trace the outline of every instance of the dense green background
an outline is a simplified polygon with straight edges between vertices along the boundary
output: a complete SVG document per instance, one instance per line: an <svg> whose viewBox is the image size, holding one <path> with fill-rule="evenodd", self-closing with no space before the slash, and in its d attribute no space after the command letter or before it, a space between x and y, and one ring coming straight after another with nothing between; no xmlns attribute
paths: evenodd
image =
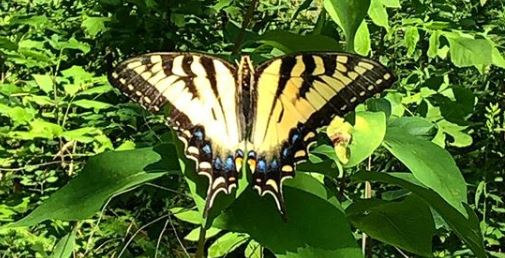
<svg viewBox="0 0 505 258"><path fill-rule="evenodd" d="M407 0L275 0L258 2L225 0L213 1L100 0L82 1L46 0L12 0L0 2L0 257L184 257L197 251L202 197L198 190L205 186L184 161L177 158L178 145L173 145L171 132L163 125L163 118L149 114L125 98L107 82L108 60L119 61L133 55L155 51L201 51L233 60L241 53L249 53L256 63L278 55L302 51L348 51L370 56L393 70L400 79L391 90L359 107L357 112L346 117L354 126L349 162L342 165L324 136L311 157L311 162L300 167L301 173L285 187L289 216L287 224L276 214L271 198L260 198L250 190L240 191L239 199L221 198L210 220L206 221L208 239L204 248L208 257L269 257L273 256L306 257L361 257L362 231L367 234L365 254L370 257L431 256L480 256L505 257L505 210L503 185L505 146L505 7L501 0ZM373 199L363 200L365 181L372 181Z"/></svg>

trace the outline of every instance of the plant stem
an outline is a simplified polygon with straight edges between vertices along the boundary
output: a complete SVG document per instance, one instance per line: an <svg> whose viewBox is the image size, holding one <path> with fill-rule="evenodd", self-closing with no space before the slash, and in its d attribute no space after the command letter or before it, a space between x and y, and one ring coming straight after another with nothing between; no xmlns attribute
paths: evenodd
<svg viewBox="0 0 505 258"><path fill-rule="evenodd" d="M204 256L204 252L206 236L207 216L205 216L202 222L202 224L200 230L199 238L198 242L197 251L195 255L195 258L203 258Z"/></svg>
<svg viewBox="0 0 505 258"><path fill-rule="evenodd" d="M367 257L367 250L369 255L372 254L368 251L371 249L370 241L367 241L367 237L366 233L362 233L362 250L363 256ZM366 181L365 184L364 198L367 199L368 199L372 197L372 190L371 183L368 181ZM368 159L367 171L370 172L371 172L371 164L372 160L371 155Z"/></svg>
<svg viewBox="0 0 505 258"><path fill-rule="evenodd" d="M251 4L249 7L242 23L241 30L239 34L235 43L234 48L232 52L234 54L238 54L242 43L244 39L246 30L249 25L250 21L251 21L254 14L254 10L255 10L257 6L259 1L257 0L252 0Z"/></svg>

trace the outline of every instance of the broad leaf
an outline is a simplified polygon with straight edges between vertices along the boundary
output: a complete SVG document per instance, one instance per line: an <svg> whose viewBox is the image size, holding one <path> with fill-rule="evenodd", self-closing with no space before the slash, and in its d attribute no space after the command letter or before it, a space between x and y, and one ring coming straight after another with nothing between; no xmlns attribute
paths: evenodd
<svg viewBox="0 0 505 258"><path fill-rule="evenodd" d="M220 237L209 247L208 252L208 257L211 258L220 257L225 256L234 250L239 247L249 239L249 235L241 233L230 232Z"/></svg>
<svg viewBox="0 0 505 258"><path fill-rule="evenodd" d="M492 55L492 46L488 40L482 39L476 39L460 36L455 33L444 33L444 36L448 39L450 46L450 51L451 61L458 67L464 67L478 65L488 65L492 64L493 60Z"/></svg>
<svg viewBox="0 0 505 258"><path fill-rule="evenodd" d="M432 252L432 238L435 231L435 227L430 208L417 197L410 195L405 200L398 202L390 202L376 199L360 200L350 205L346 210L347 215L353 224L353 225L373 238L422 256L431 256Z"/></svg>
<svg viewBox="0 0 505 258"><path fill-rule="evenodd" d="M172 145L162 145L152 148L145 148L129 151L125 151L109 152L97 155L89 159L85 167L76 178L71 181L52 195L31 213L22 219L14 223L6 226L8 227L19 226L31 226L49 219L72 220L80 220L89 218L95 214L105 202L105 201L116 193L122 192L144 182L149 181L162 176L170 172L174 173L178 169L177 160L174 149Z"/></svg>
<svg viewBox="0 0 505 258"><path fill-rule="evenodd" d="M346 38L347 45L347 49L354 50L354 39L357 31L360 25L366 16L370 5L370 0L324 0L324 7L330 16L343 30L345 34Z"/></svg>
<svg viewBox="0 0 505 258"><path fill-rule="evenodd" d="M256 192L251 189L246 191L220 216L214 222L213 226L236 232L246 233L263 246L275 253L277 257L362 257L360 249L356 245L347 220L337 200L326 190L324 186L311 176L300 173L293 180L285 181L284 192L287 210L287 222L283 221L276 208L273 200L269 195L259 198Z"/></svg>
<svg viewBox="0 0 505 258"><path fill-rule="evenodd" d="M383 146L387 148L392 154L408 167L414 176L422 183L432 189L445 199L449 203L463 214L465 213L465 209L462 203L466 203L467 193L466 183L458 167L448 152L432 142L411 136L403 129L396 127L389 127L387 131Z"/></svg>
<svg viewBox="0 0 505 258"><path fill-rule="evenodd" d="M367 158L379 147L383 140L386 133L386 118L384 112L357 112L355 122L351 143L349 146L350 152L350 157L348 163L344 166L349 167L355 166Z"/></svg>
<svg viewBox="0 0 505 258"><path fill-rule="evenodd" d="M464 204L465 212L468 216L468 218L453 207L438 194L432 190L424 186L410 174L406 173L381 173L359 172L351 177L352 181L357 182L372 181L396 185L408 190L420 197L424 202L435 210L455 232L459 238L463 240L474 253L478 257L486 257L483 244L483 240L479 225L479 221L475 213L470 209L468 205Z"/></svg>

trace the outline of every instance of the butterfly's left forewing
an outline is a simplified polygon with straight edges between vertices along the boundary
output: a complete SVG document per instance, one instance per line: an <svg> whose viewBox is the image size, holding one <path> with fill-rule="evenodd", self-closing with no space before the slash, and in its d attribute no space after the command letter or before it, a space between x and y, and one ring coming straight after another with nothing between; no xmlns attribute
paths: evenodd
<svg viewBox="0 0 505 258"><path fill-rule="evenodd" d="M253 175L253 183L261 195L268 193L273 196L280 211L284 213L284 208L282 192L282 183L284 179L293 177L296 164L302 162L308 158L308 146L315 141L316 129L329 123L335 115L344 115L366 99L390 86L394 82L395 78L386 68L374 61L354 55L342 53L315 53L286 56L269 61L259 66L255 72L255 82L252 94L256 101L250 142L254 151L254 164L249 164Z"/></svg>
<svg viewBox="0 0 505 258"><path fill-rule="evenodd" d="M151 111L158 111L168 104L171 110L167 118L167 124L176 131L178 137L184 143L186 156L196 161L199 174L206 175L209 179L209 184L206 210L210 209L217 194L222 191L228 193L237 186L238 174L243 157L241 143L244 137L240 121L239 106L237 102L236 71L235 67L221 59L205 55L193 53L153 53L130 59L118 65L111 75L109 79L113 85L122 90L125 94Z"/></svg>

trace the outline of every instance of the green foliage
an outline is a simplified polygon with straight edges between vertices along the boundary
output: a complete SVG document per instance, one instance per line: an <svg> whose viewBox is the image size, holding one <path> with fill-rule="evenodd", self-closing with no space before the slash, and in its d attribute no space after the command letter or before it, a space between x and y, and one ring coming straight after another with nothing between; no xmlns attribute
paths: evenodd
<svg viewBox="0 0 505 258"><path fill-rule="evenodd" d="M0 256L8 257L185 257L199 249L201 227L206 228L205 254L210 257L236 256L259 257L362 257L358 232L376 240L367 244L367 255L397 257L399 249L419 256L502 256L505 238L503 184L505 147L504 82L505 9L499 1L410 1L388 0L263 1L248 15L249 2L222 0L129 1L103 0L83 1L15 0L0 2ZM108 57L120 60L135 54L158 51L196 51L214 53L232 61L240 51L250 54L256 62L286 53L305 51L336 51L344 49L377 59L393 70L399 79L398 83L379 98L370 100L345 118L353 125L352 140L347 148L348 164L342 164L328 140L322 137L307 163L300 166L296 179L287 181L284 189L288 212L288 222L281 221L270 198L261 198L247 186L247 179L242 177L236 196L219 195L214 209L207 220L202 219L207 179L195 175L192 162L182 158L179 141L173 141L161 117L149 114L120 96L107 82ZM245 18L251 20L248 28L241 28ZM367 191L366 182L371 182L373 191Z"/></svg>

